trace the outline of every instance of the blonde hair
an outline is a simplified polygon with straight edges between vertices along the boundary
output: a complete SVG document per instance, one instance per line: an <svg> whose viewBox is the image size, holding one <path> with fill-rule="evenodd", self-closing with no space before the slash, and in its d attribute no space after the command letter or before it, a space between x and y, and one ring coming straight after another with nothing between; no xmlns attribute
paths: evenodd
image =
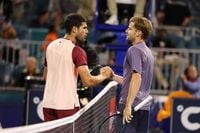
<svg viewBox="0 0 200 133"><path fill-rule="evenodd" d="M131 18L129 22L130 24L131 22L134 23L134 27L138 30L140 30L142 33L142 37L143 39L147 39L148 36L152 33L153 29L153 27L151 21L144 17L135 16Z"/></svg>
<svg viewBox="0 0 200 133"><path fill-rule="evenodd" d="M7 27L7 28L3 30L3 37L6 39L16 39L17 37L17 33L14 27L12 26L11 26Z"/></svg>
<svg viewBox="0 0 200 133"><path fill-rule="evenodd" d="M26 69L25 67L24 72L28 72L28 67L30 66L27 66L28 61L29 62L33 62L35 66L35 69L34 69L36 73L39 73L40 71L38 67L38 63L36 58L32 56L28 57L27 56L26 63Z"/></svg>
<svg viewBox="0 0 200 133"><path fill-rule="evenodd" d="M37 64L37 61L35 57L31 56L29 57L27 57L26 61L29 62L27 61L32 61Z"/></svg>

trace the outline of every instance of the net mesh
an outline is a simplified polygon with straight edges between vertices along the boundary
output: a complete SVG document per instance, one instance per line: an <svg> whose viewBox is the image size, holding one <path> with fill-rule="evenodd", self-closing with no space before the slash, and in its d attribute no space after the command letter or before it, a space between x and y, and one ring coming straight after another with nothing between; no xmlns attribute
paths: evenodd
<svg viewBox="0 0 200 133"><path fill-rule="evenodd" d="M58 128L51 130L51 132L63 132L63 131L67 133L74 133L72 132L79 133L98 133L98 129L103 120L107 118L109 116L110 112L110 100L114 97L116 97L116 87L113 87L104 95L100 97L97 96L99 99L86 111L76 120L72 123L68 124ZM106 133L108 130L108 128L104 128L105 132L103 130L102 132ZM74 132L73 129L73 125L74 127Z"/></svg>
<svg viewBox="0 0 200 133"><path fill-rule="evenodd" d="M110 105L111 99L115 98L116 100L117 90L117 83L113 81L112 81L88 104L73 116L49 122L31 125L30 126L13 128L9 129L4 129L0 131L8 133L11 132L44 132L53 133L57 132L68 133L98 133L98 129L103 120L105 120L110 114ZM102 129L101 132L105 133L109 132L109 124L108 123L106 128L105 126L102 132Z"/></svg>

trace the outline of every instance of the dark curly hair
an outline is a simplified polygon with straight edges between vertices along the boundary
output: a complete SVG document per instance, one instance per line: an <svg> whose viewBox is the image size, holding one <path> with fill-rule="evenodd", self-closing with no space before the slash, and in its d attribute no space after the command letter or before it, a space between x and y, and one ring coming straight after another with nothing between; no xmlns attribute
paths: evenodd
<svg viewBox="0 0 200 133"><path fill-rule="evenodd" d="M66 33L69 33L67 34L71 33L71 31L73 27L74 26L78 28L82 25L83 22L87 22L87 21L84 17L79 14L74 13L70 13L72 14L67 15L65 21L65 27Z"/></svg>

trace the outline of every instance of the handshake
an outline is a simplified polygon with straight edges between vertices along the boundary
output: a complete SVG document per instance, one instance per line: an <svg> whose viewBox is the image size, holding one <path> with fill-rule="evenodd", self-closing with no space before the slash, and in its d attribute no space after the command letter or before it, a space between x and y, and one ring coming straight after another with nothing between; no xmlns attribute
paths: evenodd
<svg viewBox="0 0 200 133"><path fill-rule="evenodd" d="M106 67L102 67L100 70L100 74L106 79L112 79L113 75L114 77L114 73L113 70L108 66L104 66Z"/></svg>
<svg viewBox="0 0 200 133"><path fill-rule="evenodd" d="M123 78L122 76L115 74L113 70L108 66L103 67L100 65L95 66L92 70L91 72L90 70L90 74L94 76L98 76L94 79L97 79L96 85L102 83L100 84L104 86L106 85L112 80L118 82L120 84L122 84Z"/></svg>
<svg viewBox="0 0 200 133"><path fill-rule="evenodd" d="M114 71L108 66L103 67L100 65L99 65L94 68L93 69L90 73L92 74L90 75L94 75L98 76L97 75L101 77L101 80L103 80L103 83L101 84L105 85L109 82L111 81L109 80L113 80L119 83L120 84L122 83L123 79L123 77L114 73Z"/></svg>

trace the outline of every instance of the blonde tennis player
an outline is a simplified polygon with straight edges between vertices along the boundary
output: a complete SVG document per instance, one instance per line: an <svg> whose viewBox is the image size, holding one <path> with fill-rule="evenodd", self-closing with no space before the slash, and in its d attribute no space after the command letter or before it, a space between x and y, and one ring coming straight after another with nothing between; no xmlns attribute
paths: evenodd
<svg viewBox="0 0 200 133"><path fill-rule="evenodd" d="M128 50L125 57L124 61L123 70L123 77L115 74L114 74L112 79L122 84L121 96L119 100L119 106L118 110L123 114L123 120L116 120L124 124L124 133L148 133L148 127L150 104L148 103L144 105L141 109L134 113L133 114L133 109L146 98L149 96L151 84L153 76L153 72L154 60L151 50L146 45L145 41L149 35L152 31L152 25L150 21L146 18L142 17L132 17L129 22L128 28L126 31L127 40L130 42L131 46ZM119 131L121 130L116 130Z"/></svg>

